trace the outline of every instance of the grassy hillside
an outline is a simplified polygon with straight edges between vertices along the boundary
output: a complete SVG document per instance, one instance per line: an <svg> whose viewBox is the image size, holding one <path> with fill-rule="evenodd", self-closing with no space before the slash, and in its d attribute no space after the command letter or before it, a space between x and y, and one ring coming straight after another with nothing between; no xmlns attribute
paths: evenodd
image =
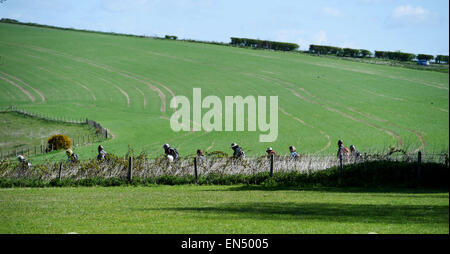
<svg viewBox="0 0 450 254"><path fill-rule="evenodd" d="M76 119L84 118L95 119L112 132L114 138L103 143L107 151L122 154L126 153L129 144L137 151L147 151L153 156L162 154L162 144L168 143L178 148L182 156L194 153L197 148L230 152L229 145L233 142L241 143L248 155L263 154L266 147L271 146L279 153L287 153L288 145L295 145L300 153L334 153L337 139L343 139L346 145L355 144L360 151L385 150L390 146L429 151L448 149L449 129L449 74L378 65L289 53L255 50L187 42L147 39L6 24L0 24L0 107L13 105L29 111ZM261 144L258 140L259 132L173 132L168 121L173 111L168 106L173 95L184 95L191 98L193 87L202 88L202 96L215 95L222 98L226 95L279 96L279 130L277 142ZM76 148L81 158L95 156L96 150L94 146Z"/></svg>

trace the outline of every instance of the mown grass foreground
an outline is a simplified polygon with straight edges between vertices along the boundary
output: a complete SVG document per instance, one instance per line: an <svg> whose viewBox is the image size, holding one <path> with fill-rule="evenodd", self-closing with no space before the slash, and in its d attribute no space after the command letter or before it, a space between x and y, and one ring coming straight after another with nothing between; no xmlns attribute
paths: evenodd
<svg viewBox="0 0 450 254"><path fill-rule="evenodd" d="M181 186L126 187L32 188L20 188L0 189L0 233L53 233L64 234L72 232L83 233L221 233L229 234L242 233L296 233L366 234L370 233L387 234L424 234L449 233L449 197L448 192L403 189L397 190L367 190L350 188L316 189L283 188L277 189L266 189L261 187L240 185L228 186L205 186L183 185Z"/></svg>

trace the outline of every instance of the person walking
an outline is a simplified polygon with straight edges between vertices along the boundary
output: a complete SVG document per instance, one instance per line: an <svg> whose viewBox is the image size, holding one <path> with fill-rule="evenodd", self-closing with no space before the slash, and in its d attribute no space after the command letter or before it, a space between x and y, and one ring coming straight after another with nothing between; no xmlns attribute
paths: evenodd
<svg viewBox="0 0 450 254"><path fill-rule="evenodd" d="M245 154L241 147L235 143L233 142L231 145L231 147L233 151L233 158L240 159L241 159L245 158Z"/></svg>
<svg viewBox="0 0 450 254"><path fill-rule="evenodd" d="M268 147L266 151L267 155L268 159L269 158L273 155L274 157L276 154L276 152L271 148L273 147L269 147L269 149Z"/></svg>
<svg viewBox="0 0 450 254"><path fill-rule="evenodd" d="M198 149L197 152L197 158L199 162L202 162L206 160L205 156L204 155L202 150L200 149Z"/></svg>
<svg viewBox="0 0 450 254"><path fill-rule="evenodd" d="M66 152L67 158L67 162L69 163L73 163L78 162L78 155L74 153L71 149L67 149Z"/></svg>
<svg viewBox="0 0 450 254"><path fill-rule="evenodd" d="M27 161L23 155L19 155L17 158L19 162L19 167L22 169L28 169L32 166L30 162Z"/></svg>
<svg viewBox="0 0 450 254"><path fill-rule="evenodd" d="M167 157L171 162L179 160L179 156L180 157L178 152L177 149L176 149L172 147L171 148L169 144L164 144L163 146L165 153Z"/></svg>
<svg viewBox="0 0 450 254"><path fill-rule="evenodd" d="M350 148L350 157L356 160L361 158L362 157L361 153L357 150L356 149L354 145L351 145Z"/></svg>
<svg viewBox="0 0 450 254"><path fill-rule="evenodd" d="M100 161L104 159L107 153L104 149L105 148L101 145L99 145L98 148L98 153L97 160Z"/></svg>
<svg viewBox="0 0 450 254"><path fill-rule="evenodd" d="M340 158L342 157L343 159L348 157L349 153L349 151L344 145L342 140L338 140L338 146L337 157Z"/></svg>
<svg viewBox="0 0 450 254"><path fill-rule="evenodd" d="M296 159L300 156L299 155L296 151L296 150L295 146L289 146L290 156L291 159Z"/></svg>

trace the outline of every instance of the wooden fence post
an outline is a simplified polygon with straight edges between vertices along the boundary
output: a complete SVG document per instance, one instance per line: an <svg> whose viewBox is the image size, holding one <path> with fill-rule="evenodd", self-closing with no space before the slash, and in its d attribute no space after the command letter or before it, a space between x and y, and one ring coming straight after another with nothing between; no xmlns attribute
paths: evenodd
<svg viewBox="0 0 450 254"><path fill-rule="evenodd" d="M58 179L61 180L62 170L63 162L61 161L59 166L59 170Z"/></svg>
<svg viewBox="0 0 450 254"><path fill-rule="evenodd" d="M274 159L274 155L272 153L270 156L270 177L273 177Z"/></svg>
<svg viewBox="0 0 450 254"><path fill-rule="evenodd" d="M417 179L419 184L420 184L422 179L420 178L422 178L421 173L421 169L422 155L421 151L418 151L418 155L417 168Z"/></svg>
<svg viewBox="0 0 450 254"><path fill-rule="evenodd" d="M197 185L198 183L198 178L197 163L197 157L194 157L194 171L196 182Z"/></svg>
<svg viewBox="0 0 450 254"><path fill-rule="evenodd" d="M127 179L130 184L132 180L132 158L130 155L129 160L128 170Z"/></svg>

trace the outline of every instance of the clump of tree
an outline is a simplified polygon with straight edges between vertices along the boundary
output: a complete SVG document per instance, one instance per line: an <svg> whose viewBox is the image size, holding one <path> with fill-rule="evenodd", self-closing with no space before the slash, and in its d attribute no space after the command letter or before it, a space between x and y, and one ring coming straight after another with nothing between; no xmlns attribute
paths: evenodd
<svg viewBox="0 0 450 254"><path fill-rule="evenodd" d="M393 51L375 51L375 57L377 58L393 60L402 61L411 61L416 57L414 54L401 52L399 51L391 52Z"/></svg>
<svg viewBox="0 0 450 254"><path fill-rule="evenodd" d="M268 49L286 51L291 51L299 48L299 45L294 43L276 42L277 41L260 40L256 39L242 38L231 37L231 45L236 46L247 47L263 49Z"/></svg>
<svg viewBox="0 0 450 254"><path fill-rule="evenodd" d="M165 35L165 39L173 40L177 40L177 36L171 35Z"/></svg>
<svg viewBox="0 0 450 254"><path fill-rule="evenodd" d="M323 55L331 55L348 57L359 58L370 57L372 54L369 50L363 49L343 48L331 46L321 45L310 45L309 52L309 53Z"/></svg>
<svg viewBox="0 0 450 254"><path fill-rule="evenodd" d="M444 62L445 63L450 63L448 62L449 56L447 55L437 55L435 59L436 63L438 63L439 64Z"/></svg>
<svg viewBox="0 0 450 254"><path fill-rule="evenodd" d="M309 53L323 55L337 55L339 56L343 54L343 49L338 47L321 45L310 45L309 52Z"/></svg>
<svg viewBox="0 0 450 254"><path fill-rule="evenodd" d="M353 57L355 58L360 56L360 51L359 49L345 48L343 50L343 56L346 57Z"/></svg>
<svg viewBox="0 0 450 254"><path fill-rule="evenodd" d="M14 23L12 24L21 23L17 20L8 18L2 18L0 21L2 23Z"/></svg>
<svg viewBox="0 0 450 254"><path fill-rule="evenodd" d="M422 54L418 54L417 57L418 60L424 60L429 61L434 59L434 56L432 55Z"/></svg>
<svg viewBox="0 0 450 254"><path fill-rule="evenodd" d="M59 134L51 136L48 140L48 146L47 151L57 150L62 149L67 149L71 148L72 144L72 142L66 135L60 134Z"/></svg>
<svg viewBox="0 0 450 254"><path fill-rule="evenodd" d="M370 57L372 56L372 52L368 50L364 49L360 49L360 56L364 58L366 57Z"/></svg>

